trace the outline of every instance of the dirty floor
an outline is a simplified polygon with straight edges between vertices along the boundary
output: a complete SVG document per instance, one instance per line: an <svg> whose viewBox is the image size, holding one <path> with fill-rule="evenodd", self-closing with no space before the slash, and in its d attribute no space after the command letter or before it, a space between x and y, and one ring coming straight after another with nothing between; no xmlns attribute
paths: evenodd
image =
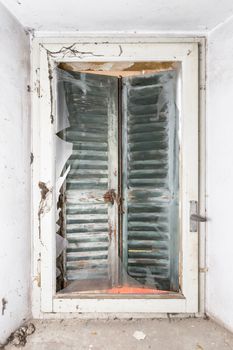
<svg viewBox="0 0 233 350"><path fill-rule="evenodd" d="M145 349L160 350L226 350L233 349L233 335L226 330L210 320L198 319L164 319L144 320L140 319L136 320L59 320L33 321L37 331L28 337L26 347L18 348L12 345L8 345L5 349L10 350L22 349L27 350L91 350L147 350Z"/></svg>

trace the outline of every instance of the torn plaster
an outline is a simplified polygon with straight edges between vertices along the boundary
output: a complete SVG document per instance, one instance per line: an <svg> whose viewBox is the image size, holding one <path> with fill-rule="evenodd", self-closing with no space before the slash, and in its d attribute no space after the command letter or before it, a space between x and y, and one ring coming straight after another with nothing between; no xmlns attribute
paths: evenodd
<svg viewBox="0 0 233 350"><path fill-rule="evenodd" d="M52 192L53 188L51 187L49 187L49 185L41 181L38 185L41 193L41 199L39 205L38 215L39 219L40 220L42 216L49 212L52 206Z"/></svg>

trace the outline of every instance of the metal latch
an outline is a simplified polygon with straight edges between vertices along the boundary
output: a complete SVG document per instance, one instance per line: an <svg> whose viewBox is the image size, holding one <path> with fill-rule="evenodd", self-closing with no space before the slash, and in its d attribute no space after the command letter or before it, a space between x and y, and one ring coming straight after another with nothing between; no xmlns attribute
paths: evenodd
<svg viewBox="0 0 233 350"><path fill-rule="evenodd" d="M190 232L197 232L198 230L198 223L201 222L206 222L207 220L207 218L202 216L198 213L198 202L196 201L190 201Z"/></svg>
<svg viewBox="0 0 233 350"><path fill-rule="evenodd" d="M105 202L107 203L111 203L113 206L115 199L116 201L117 196L114 189L111 189L109 190L105 193L103 197Z"/></svg>

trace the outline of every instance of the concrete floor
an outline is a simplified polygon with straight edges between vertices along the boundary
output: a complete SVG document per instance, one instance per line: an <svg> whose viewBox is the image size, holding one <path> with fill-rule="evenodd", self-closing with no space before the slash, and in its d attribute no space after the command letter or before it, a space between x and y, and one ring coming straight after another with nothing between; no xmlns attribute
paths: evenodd
<svg viewBox="0 0 233 350"><path fill-rule="evenodd" d="M137 320L59 320L33 321L36 327L35 333L27 338L27 343L23 350L109 350L144 350L148 349L155 350L225 350L233 349L233 335L229 332L212 321L201 319L173 319L169 321L168 319L157 319L151 320L139 319ZM14 345L8 345L5 349L10 350L16 349ZM145 339L137 340L135 337L136 335L140 337ZM135 334L135 331L144 332Z"/></svg>

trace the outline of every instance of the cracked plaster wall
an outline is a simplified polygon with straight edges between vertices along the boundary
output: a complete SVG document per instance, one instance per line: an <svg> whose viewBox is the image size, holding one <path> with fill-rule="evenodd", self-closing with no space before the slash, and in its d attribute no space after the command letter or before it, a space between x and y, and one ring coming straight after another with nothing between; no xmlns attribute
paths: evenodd
<svg viewBox="0 0 233 350"><path fill-rule="evenodd" d="M29 118L30 94L28 90L30 71L30 58L29 37L14 17L0 3L0 131L0 214L1 221L0 268L0 343L5 341L7 336L27 319L30 314L30 191L30 122Z"/></svg>

